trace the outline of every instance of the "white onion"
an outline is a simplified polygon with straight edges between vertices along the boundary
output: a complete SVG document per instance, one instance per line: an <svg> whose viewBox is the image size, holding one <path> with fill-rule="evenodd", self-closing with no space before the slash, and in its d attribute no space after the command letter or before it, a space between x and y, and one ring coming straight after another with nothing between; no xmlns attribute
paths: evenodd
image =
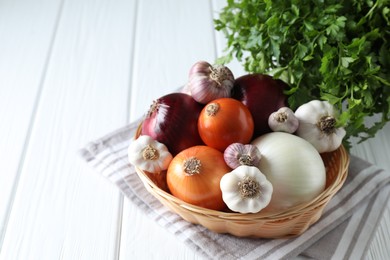
<svg viewBox="0 0 390 260"><path fill-rule="evenodd" d="M272 184L274 189L271 202L263 211L272 212L278 212L283 211L291 207L310 201L319 195L325 189L326 181L326 172L324 164L320 155L316 149L308 142L301 138L291 134L280 132L273 132L256 138L252 143L258 147L262 156L259 166L260 170Z"/></svg>

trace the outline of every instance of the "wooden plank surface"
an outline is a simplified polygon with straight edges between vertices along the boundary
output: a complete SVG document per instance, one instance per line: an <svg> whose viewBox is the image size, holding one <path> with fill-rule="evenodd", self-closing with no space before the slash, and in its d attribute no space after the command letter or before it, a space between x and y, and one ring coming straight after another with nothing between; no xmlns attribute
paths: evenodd
<svg viewBox="0 0 390 260"><path fill-rule="evenodd" d="M387 123L383 129L379 131L375 138L367 140L368 141L358 144L355 143L350 153L358 156L390 172L390 123ZM377 230L369 246L368 245L367 259L390 259L390 249L388 245L390 242L390 199L387 205L383 205L383 216L378 225ZM371 223L374 225L377 223Z"/></svg>
<svg viewBox="0 0 390 260"><path fill-rule="evenodd" d="M136 120L146 112L154 99L174 91L186 83L190 66L197 60L214 60L216 56L214 36L210 26L212 22L210 17L211 11L211 6L208 0L179 1L175 0L147 0L138 2L135 32L134 55L131 83L130 121ZM194 259L198 257L170 233L156 223L149 219L129 202L125 200L124 204L120 259L157 259L173 257L180 259Z"/></svg>
<svg viewBox="0 0 390 260"><path fill-rule="evenodd" d="M132 92L130 105L131 109L130 120L134 120L143 115L147 110L154 99L173 91L182 86L187 82L189 69L196 61L201 60L213 61L216 58L214 34L212 29L211 8L210 0L194 0L188 1L166 0L144 0L138 2L136 25L134 39L134 54L133 67L131 81L131 88Z"/></svg>
<svg viewBox="0 0 390 260"><path fill-rule="evenodd" d="M60 14L55 12L59 20L46 70L41 76L41 92L31 129L30 139L24 148L26 152L20 172L20 178L9 219L1 251L1 259L115 259L118 254L122 206L123 199L118 190L104 179L97 176L78 156L77 151L86 142L92 138L96 138L125 124L127 120L127 97L129 81L128 72L130 68L130 53L132 49L132 17L131 13L134 9L134 1L85 1L69 0L64 3ZM44 17L47 10L40 10L34 18ZM27 40L34 41L31 35Z"/></svg>
<svg viewBox="0 0 390 260"><path fill-rule="evenodd" d="M0 5L0 132L0 233L0 245L3 240L14 198L18 186L21 169L23 165L26 148L30 139L31 129L34 122L37 107L39 102L43 78L45 74L53 42L53 36L57 28L59 14L61 10L61 1L38 0L33 3L22 0L1 0Z"/></svg>
<svg viewBox="0 0 390 260"><path fill-rule="evenodd" d="M196 254L163 228L149 219L131 203L125 199L111 183L99 176L78 157L77 150L87 142L101 136L138 118L144 114L153 100L176 89L186 83L190 66L198 60L214 61L221 54L225 44L224 36L213 29L213 19L224 5L226 0L120 0L116 1L98 0L31 0L0 0L0 236L0 259L201 259ZM354 146L353 153L390 171L390 123L373 140ZM390 234L390 205L386 205L384 217L379 224L379 229L369 247L368 259L387 259L390 255L388 245ZM240 64L236 60L229 65L236 77L245 74Z"/></svg>

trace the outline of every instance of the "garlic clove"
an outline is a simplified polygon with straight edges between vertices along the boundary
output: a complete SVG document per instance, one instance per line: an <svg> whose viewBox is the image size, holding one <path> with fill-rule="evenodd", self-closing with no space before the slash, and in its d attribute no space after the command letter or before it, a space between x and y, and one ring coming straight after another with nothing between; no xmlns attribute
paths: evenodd
<svg viewBox="0 0 390 260"><path fill-rule="evenodd" d="M236 196L233 194L238 191L238 188L237 183L239 183L241 179L236 173L235 175L231 175L230 178L225 178L221 179L221 181L220 185L223 185L226 192L228 192L228 195L232 196Z"/></svg>

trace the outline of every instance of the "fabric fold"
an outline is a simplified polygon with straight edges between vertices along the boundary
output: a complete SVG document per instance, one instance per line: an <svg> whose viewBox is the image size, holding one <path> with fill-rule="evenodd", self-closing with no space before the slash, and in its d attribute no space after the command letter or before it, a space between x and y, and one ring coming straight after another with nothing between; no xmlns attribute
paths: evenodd
<svg viewBox="0 0 390 260"><path fill-rule="evenodd" d="M268 239L240 238L227 234L218 234L208 230L202 226L189 223L176 214L170 211L147 191L135 171L133 166L128 163L127 150L140 121L132 123L90 143L80 150L81 157L100 174L104 176L118 187L126 198L131 201L152 220L159 224L177 237L193 250L205 258L218 259L290 259L299 255L317 259L331 259L335 256L344 259L352 257L358 259L363 257L377 227L374 223L378 223L383 213L383 209L388 201L390 189L390 174L383 170L355 156L351 156L348 178L343 187L333 198L325 209L321 218L305 232L298 237L286 239Z"/></svg>

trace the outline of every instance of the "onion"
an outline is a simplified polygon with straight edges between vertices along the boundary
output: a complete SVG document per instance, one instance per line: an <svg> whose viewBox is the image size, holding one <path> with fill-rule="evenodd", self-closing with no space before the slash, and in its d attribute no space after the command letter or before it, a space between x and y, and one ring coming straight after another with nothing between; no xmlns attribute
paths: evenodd
<svg viewBox="0 0 390 260"><path fill-rule="evenodd" d="M194 146L182 151L174 157L169 166L167 173L167 184L172 195L188 203L205 208L216 210L222 210L226 208L225 204L222 197L222 192L220 188L220 180L225 174L231 171L229 167L225 163L222 152L210 147L201 145L202 146Z"/></svg>
<svg viewBox="0 0 390 260"><path fill-rule="evenodd" d="M273 79L271 76L260 74L247 74L236 79L232 92L232 97L244 103L249 109L253 117L254 123L255 124L254 135L256 137L266 133L271 132L271 130L268 124L268 119L270 114L282 107L287 107L287 100L286 95L282 92L287 88L287 84L280 80Z"/></svg>
<svg viewBox="0 0 390 260"><path fill-rule="evenodd" d="M149 110L142 124L141 134L150 136L154 139L166 145L169 151L174 155L178 154L181 151L192 146L203 144L198 132L197 124L198 118L203 106L197 102L189 95L182 93L173 93L164 96L154 101Z"/></svg>
<svg viewBox="0 0 390 260"><path fill-rule="evenodd" d="M298 205L312 200L324 191L326 183L326 173L324 164L318 151L308 142L301 138L291 134L280 132L275 132L266 134L255 139L252 143L258 147L262 156L259 165L260 170L272 184L274 189L271 201L264 211L271 212L279 212Z"/></svg>

